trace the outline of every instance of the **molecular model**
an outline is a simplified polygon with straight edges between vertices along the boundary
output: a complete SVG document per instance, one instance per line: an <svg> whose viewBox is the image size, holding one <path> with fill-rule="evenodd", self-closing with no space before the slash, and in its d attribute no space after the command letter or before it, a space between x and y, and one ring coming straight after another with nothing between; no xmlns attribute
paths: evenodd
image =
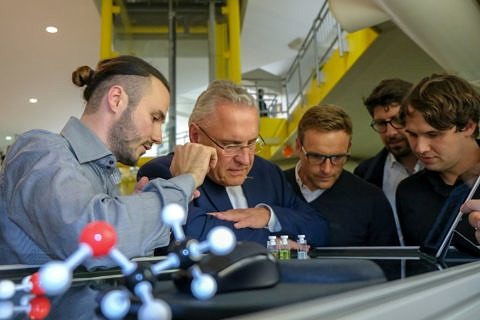
<svg viewBox="0 0 480 320"><path fill-rule="evenodd" d="M29 294L22 297L20 301L20 305L16 306L10 301L0 301L0 319L11 319L15 314L20 313L24 313L28 315L29 319L35 320L45 319L48 315L50 311L51 305L49 300L47 297L40 295L38 296Z"/></svg>
<svg viewBox="0 0 480 320"><path fill-rule="evenodd" d="M21 284L16 285L10 280L0 281L0 300L12 298L17 291L30 292L37 295L43 294L53 296L62 294L71 286L73 270L77 267L86 259L91 257L98 258L108 256L118 264L125 278L127 287L131 293L138 297L142 304L138 312L138 319L171 319L171 311L169 306L162 300L154 298L152 293L156 275L169 268L178 268L189 271L193 278L191 285L191 291L195 298L202 300L209 299L214 296L217 290L216 280L210 274L204 274L196 264L208 252L218 255L226 255L234 249L236 242L235 236L231 230L225 227L214 228L208 235L206 241L186 240L181 224L185 218L185 212L181 206L171 203L162 210L162 221L171 227L175 238L173 249L165 259L153 265L148 269L131 261L115 247L117 238L114 228L106 222L96 221L88 224L81 232L79 248L64 261L51 261L42 266L37 273L24 279ZM120 319L126 316L130 308L130 294L124 290L112 290L103 297L99 308L107 319ZM0 301L5 312L0 314L0 319L7 319L20 308L6 301ZM48 315L48 310L44 316L35 319L42 319Z"/></svg>

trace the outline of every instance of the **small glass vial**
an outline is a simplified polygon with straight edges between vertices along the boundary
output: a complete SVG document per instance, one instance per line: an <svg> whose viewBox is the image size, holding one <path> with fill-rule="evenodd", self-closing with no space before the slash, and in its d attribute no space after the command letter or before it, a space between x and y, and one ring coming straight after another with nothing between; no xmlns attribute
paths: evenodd
<svg viewBox="0 0 480 320"><path fill-rule="evenodd" d="M277 260L279 257L279 248L278 248L276 236L269 236L268 238L267 245L267 249L269 253L271 253Z"/></svg>
<svg viewBox="0 0 480 320"><path fill-rule="evenodd" d="M289 260L290 258L290 249L288 241L288 235L281 235L281 241L279 251L279 259L282 260Z"/></svg>
<svg viewBox="0 0 480 320"><path fill-rule="evenodd" d="M307 242L305 238L305 235L298 235L297 244L298 249L297 250L297 259L308 259L307 246Z"/></svg>

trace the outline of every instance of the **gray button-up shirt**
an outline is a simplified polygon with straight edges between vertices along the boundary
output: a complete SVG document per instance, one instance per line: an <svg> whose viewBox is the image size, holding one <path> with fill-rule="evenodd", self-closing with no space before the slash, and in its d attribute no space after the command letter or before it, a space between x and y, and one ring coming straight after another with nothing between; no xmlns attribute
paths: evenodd
<svg viewBox="0 0 480 320"><path fill-rule="evenodd" d="M41 264L53 259L65 259L77 249L79 236L86 223L97 220L104 220L113 225L117 232L117 247L129 258L151 254L156 247L165 246L169 243L170 231L161 220L160 210L168 203L177 203L186 208L194 188L194 178L190 175L182 175L169 180L153 179L140 194L121 196L118 191L120 177L115 158L98 137L73 116L65 126L60 135L41 130L33 130L19 136L8 152L0 172L0 264L10 263ZM90 259L84 263L87 267L114 265L110 259L96 260Z"/></svg>

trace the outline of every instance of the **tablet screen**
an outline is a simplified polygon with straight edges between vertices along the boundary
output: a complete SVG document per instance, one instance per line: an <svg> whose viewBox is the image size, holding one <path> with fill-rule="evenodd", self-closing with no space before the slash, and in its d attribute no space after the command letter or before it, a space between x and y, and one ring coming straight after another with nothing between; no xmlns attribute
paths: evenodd
<svg viewBox="0 0 480 320"><path fill-rule="evenodd" d="M453 233L458 223L462 219L463 214L460 210L461 205L466 201L473 198L478 198L478 195L475 194L480 183L480 176L478 176L475 181L474 185L470 188L469 184L463 184L456 187L451 193L447 199L424 241L421 245L419 249L422 253L426 254L432 257L439 258L446 252L447 248L450 244Z"/></svg>

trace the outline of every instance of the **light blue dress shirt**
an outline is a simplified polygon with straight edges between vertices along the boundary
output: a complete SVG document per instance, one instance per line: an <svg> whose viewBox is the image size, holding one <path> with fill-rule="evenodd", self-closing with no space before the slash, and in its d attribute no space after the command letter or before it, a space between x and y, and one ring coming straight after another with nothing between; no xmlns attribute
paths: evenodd
<svg viewBox="0 0 480 320"><path fill-rule="evenodd" d="M0 175L0 263L42 264L53 259L65 259L77 249L79 236L86 223L97 220L104 220L115 226L117 233L117 246L128 258L150 255L154 248L168 245L171 231L161 220L161 210L167 203L177 203L186 208L194 189L194 178L190 175L182 175L169 180L153 179L140 194L124 196L119 195L120 174L116 166L116 158L89 128L85 127L78 119L72 117L59 135L41 130L32 130L18 137L6 156ZM84 264L88 267L115 265L110 259L89 259Z"/></svg>

